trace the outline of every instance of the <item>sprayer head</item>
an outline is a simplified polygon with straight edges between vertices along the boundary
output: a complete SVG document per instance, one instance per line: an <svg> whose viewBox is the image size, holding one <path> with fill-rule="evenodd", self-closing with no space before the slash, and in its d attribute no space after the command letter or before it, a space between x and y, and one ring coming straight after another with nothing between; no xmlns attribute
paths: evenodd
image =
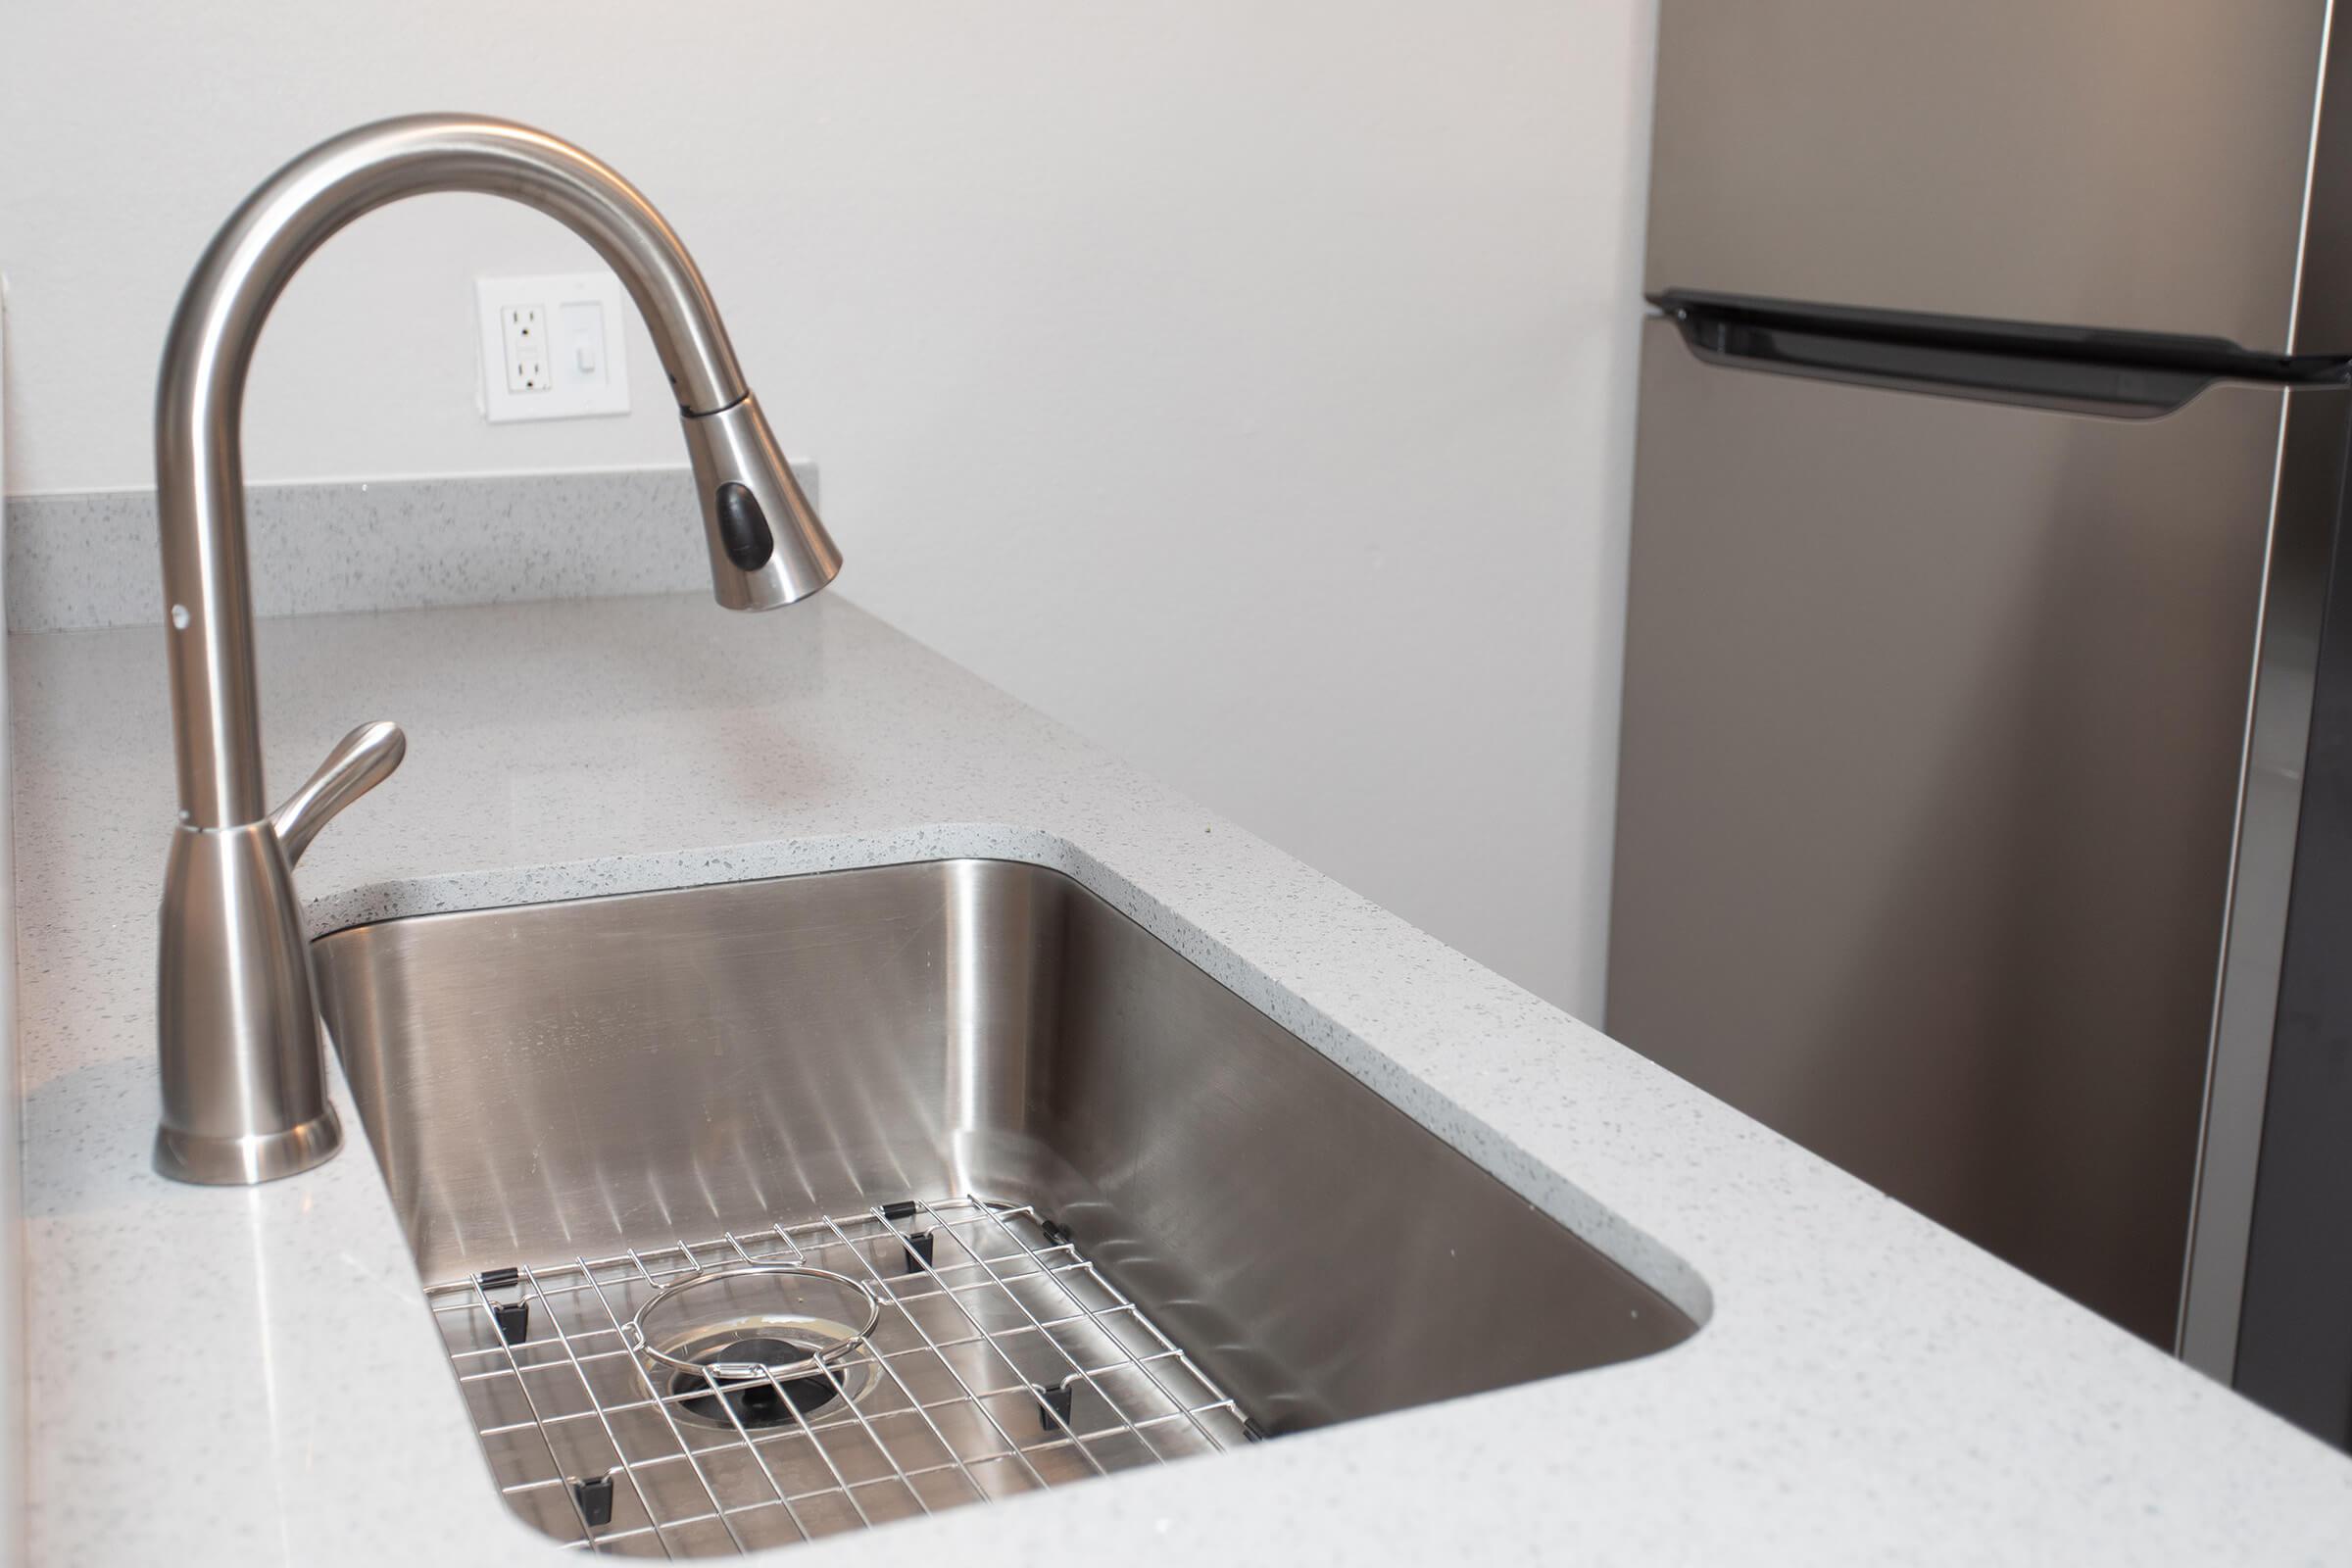
<svg viewBox="0 0 2352 1568"><path fill-rule="evenodd" d="M769 610L809 596L829 583L840 570L842 557L793 476L753 396L715 413L682 416L706 525L715 597L720 605L733 610Z"/></svg>

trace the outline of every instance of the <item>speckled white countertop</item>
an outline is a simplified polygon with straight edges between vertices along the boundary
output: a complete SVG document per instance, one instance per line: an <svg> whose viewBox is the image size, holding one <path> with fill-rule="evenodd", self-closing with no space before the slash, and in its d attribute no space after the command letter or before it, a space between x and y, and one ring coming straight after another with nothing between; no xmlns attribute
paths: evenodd
<svg viewBox="0 0 2352 1568"><path fill-rule="evenodd" d="M1701 1317L1694 1340L1645 1360L1285 1439L1238 1452L795 1548L797 1564L939 1561L1024 1568L1099 1553L1126 1565L1182 1562L2341 1562L2352 1556L2352 1464L1047 721L831 595L776 616L728 616L698 596L329 615L264 622L260 639L270 777L291 784L355 721L397 717L413 740L404 770L326 831L299 873L317 930L369 917L960 854L1031 858L1069 870ZM161 633L140 628L12 638L29 1332L29 1537L35 1562L197 1565L555 1562L555 1549L502 1507L469 1432L393 1213L345 1103L356 1146L320 1171L252 1191L178 1188L151 1175L153 910L172 806Z"/></svg>

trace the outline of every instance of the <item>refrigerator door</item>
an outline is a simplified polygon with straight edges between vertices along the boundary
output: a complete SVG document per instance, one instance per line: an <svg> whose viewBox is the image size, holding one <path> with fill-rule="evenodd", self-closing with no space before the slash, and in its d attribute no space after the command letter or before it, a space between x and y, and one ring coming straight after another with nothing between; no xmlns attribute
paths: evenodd
<svg viewBox="0 0 2352 1568"><path fill-rule="evenodd" d="M2352 52L2352 29L2328 26L2328 0L2165 0L2162 25L2150 24L2146 0L1978 0L1969 4L1891 4L1884 0L1663 0L1645 290L1655 300L1669 291L2223 340L2246 350L2328 354L2352 349L2352 84L2322 99L2323 55ZM2306 191L2324 198L2306 221Z"/></svg>
<svg viewBox="0 0 2352 1568"><path fill-rule="evenodd" d="M2325 495L2280 503L2331 520L2347 393L2220 382L2161 418L2066 413L1774 374L1700 361L1667 320L1651 319L1643 348L1607 1019L1608 1032L1714 1094L2151 1340L2174 1344L2232 864L2274 496L2292 417L2295 470Z"/></svg>

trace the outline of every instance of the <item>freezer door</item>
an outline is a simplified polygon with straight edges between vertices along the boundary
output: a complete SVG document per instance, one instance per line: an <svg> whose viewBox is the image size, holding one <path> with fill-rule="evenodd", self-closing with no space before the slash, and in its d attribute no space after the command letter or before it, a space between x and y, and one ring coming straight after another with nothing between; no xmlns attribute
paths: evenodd
<svg viewBox="0 0 2352 1568"><path fill-rule="evenodd" d="M2335 114L2320 125L2328 0L1977 0L1968 4L1894 4L1879 0L1664 0L1660 22L1654 152L1645 288L1653 299L1670 290L1953 317L2221 339L2245 350L2352 353L2352 247L2347 244L2352 203L2352 89L2326 95ZM2334 55L2352 50L2352 29L2335 28ZM2323 193L2305 227L2305 189Z"/></svg>
<svg viewBox="0 0 2352 1568"><path fill-rule="evenodd" d="M2325 523L2343 460L2343 394L2223 382L2166 416L2132 420L1863 387L1701 363L1667 320L1650 320L1644 335L1607 1012L1609 1032L1690 1080L2155 1342L2174 1344L2235 836L2274 484L2291 414L2298 470L2324 495L2289 500Z"/></svg>

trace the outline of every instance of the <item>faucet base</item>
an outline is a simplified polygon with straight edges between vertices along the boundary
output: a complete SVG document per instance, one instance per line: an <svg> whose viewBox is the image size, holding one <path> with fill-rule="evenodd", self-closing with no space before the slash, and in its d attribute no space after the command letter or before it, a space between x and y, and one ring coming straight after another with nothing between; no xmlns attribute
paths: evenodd
<svg viewBox="0 0 2352 1568"><path fill-rule="evenodd" d="M172 1180L206 1185L250 1185L299 1173L322 1163L342 1149L343 1136L339 1120L331 1104L319 1115L283 1131L230 1138L181 1133L168 1126L158 1127L152 1159L157 1173Z"/></svg>
<svg viewBox="0 0 2352 1568"><path fill-rule="evenodd" d="M161 1110L154 1165L166 1177L210 1184L251 1183L292 1173L330 1155L341 1140L329 1098L308 949L286 855L271 822L266 819L226 829L180 828L173 833L161 903L157 1008Z"/></svg>

